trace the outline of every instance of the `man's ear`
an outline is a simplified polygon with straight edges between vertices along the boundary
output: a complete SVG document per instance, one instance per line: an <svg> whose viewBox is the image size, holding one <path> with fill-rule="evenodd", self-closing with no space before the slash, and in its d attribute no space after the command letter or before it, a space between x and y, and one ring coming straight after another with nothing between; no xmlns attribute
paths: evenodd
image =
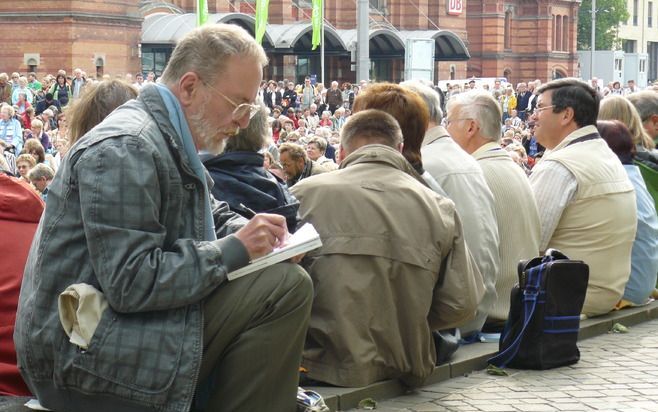
<svg viewBox="0 0 658 412"><path fill-rule="evenodd" d="M649 121L654 124L654 128L658 128L658 114L654 114L649 117Z"/></svg>
<svg viewBox="0 0 658 412"><path fill-rule="evenodd" d="M178 83L177 96L181 106L186 107L192 105L197 96L201 91L202 81L196 72L186 72L180 79Z"/></svg>
<svg viewBox="0 0 658 412"><path fill-rule="evenodd" d="M479 123L474 119L468 119L468 131L467 129L468 137L469 139L476 135L478 131L479 127Z"/></svg>
<svg viewBox="0 0 658 412"><path fill-rule="evenodd" d="M571 107L567 107L562 113L561 118L561 122L566 125L574 121L575 112L573 108Z"/></svg>

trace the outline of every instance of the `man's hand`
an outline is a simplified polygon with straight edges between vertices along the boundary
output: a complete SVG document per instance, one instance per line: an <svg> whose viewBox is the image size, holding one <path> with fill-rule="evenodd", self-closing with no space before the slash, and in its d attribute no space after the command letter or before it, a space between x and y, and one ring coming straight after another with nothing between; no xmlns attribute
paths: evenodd
<svg viewBox="0 0 658 412"><path fill-rule="evenodd" d="M257 214L243 227L239 231L234 234L243 244L247 250L251 260L252 260L270 253L275 247L279 247L286 241L288 234L285 217L274 214Z"/></svg>

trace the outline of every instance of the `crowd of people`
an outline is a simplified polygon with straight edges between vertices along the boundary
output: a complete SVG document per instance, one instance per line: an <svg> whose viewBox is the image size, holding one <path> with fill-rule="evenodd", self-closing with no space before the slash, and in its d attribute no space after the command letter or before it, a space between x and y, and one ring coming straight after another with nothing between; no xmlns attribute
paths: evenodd
<svg viewBox="0 0 658 412"><path fill-rule="evenodd" d="M658 266L657 181L658 91L611 86L608 93L576 78L478 86L474 81L444 91L427 82L331 84L328 89L306 77L303 82L261 80L267 56L247 32L236 26L219 24L196 29L179 42L161 78L88 81L78 68L70 80L64 71L35 84L37 75L1 74L0 165L0 222L11 257L2 259L0 271L11 295L0 314L0 395L35 395L43 406L55 410L260 410L263 404L276 411L294 410L295 390L300 383L360 386L395 377L414 388L457 349L445 345L448 334L464 344L479 341L482 332L500 332L506 321L518 263L554 248L589 265L590 275L583 316L598 316L623 307L647 304L655 295ZM229 282L226 275L284 244L288 234L307 221L314 225L324 245L317 250Z"/></svg>

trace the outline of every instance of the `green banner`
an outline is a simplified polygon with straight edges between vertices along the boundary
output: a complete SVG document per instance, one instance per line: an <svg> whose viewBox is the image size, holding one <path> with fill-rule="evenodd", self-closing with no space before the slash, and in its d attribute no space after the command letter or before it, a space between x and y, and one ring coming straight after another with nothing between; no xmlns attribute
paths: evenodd
<svg viewBox="0 0 658 412"><path fill-rule="evenodd" d="M323 4L322 0L312 0L312 27L313 31L312 36L312 50L315 50L321 42L321 33L323 29Z"/></svg>
<svg viewBox="0 0 658 412"><path fill-rule="evenodd" d="M206 23L206 22L208 18L208 11L207 0L197 0L197 26L201 26Z"/></svg>
<svg viewBox="0 0 658 412"><path fill-rule="evenodd" d="M262 44L262 39L265 33L268 19L269 0L257 0L256 4L255 29L255 38L258 44Z"/></svg>

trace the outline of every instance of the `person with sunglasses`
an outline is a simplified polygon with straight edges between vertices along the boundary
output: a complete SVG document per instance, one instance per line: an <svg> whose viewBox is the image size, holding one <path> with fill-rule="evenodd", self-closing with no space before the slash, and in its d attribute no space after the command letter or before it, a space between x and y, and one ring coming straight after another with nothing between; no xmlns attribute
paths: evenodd
<svg viewBox="0 0 658 412"><path fill-rule="evenodd" d="M179 41L160 80L143 86L137 98L120 106L71 146L49 188L43 224L39 226L27 262L17 315L15 339L19 369L41 404L50 410L83 411L236 411L261 410L264 403L274 411L295 411L299 364L312 301L312 281L301 267L291 263L277 264L229 282L226 275L282 245L288 235L285 216L258 213L248 221L211 196L212 184L198 153L218 154L239 129L246 128L259 106L253 104L267 59L264 51L245 30L236 25L216 24L196 28ZM87 311L82 303L91 301L97 303Z"/></svg>

